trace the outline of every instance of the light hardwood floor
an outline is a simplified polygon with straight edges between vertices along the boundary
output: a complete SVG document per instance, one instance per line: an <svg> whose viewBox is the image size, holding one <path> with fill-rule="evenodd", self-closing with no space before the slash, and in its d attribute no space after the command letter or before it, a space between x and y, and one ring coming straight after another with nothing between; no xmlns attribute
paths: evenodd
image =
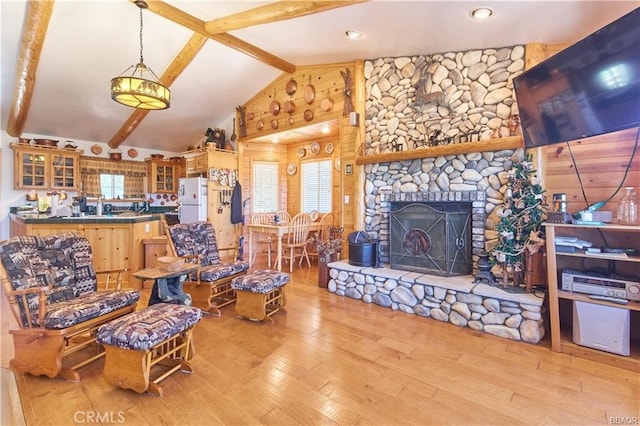
<svg viewBox="0 0 640 426"><path fill-rule="evenodd" d="M17 374L17 380L27 425L69 425L78 423L144 425L341 424L389 425L474 424L601 424L637 424L640 414L640 378L633 372L551 352L547 343L536 345L515 342L334 295L316 286L317 268L296 268L287 289L288 302L285 311L275 314L273 323L256 323L235 318L232 306L223 308L223 317L206 316L197 326L195 332L196 355L192 361L194 374L175 373L161 383L166 395L161 398L112 387L101 378L102 360L80 369L81 383ZM12 354L12 344L7 332L7 310L2 309L2 366L7 366ZM146 306L149 291L145 290L140 306Z"/></svg>

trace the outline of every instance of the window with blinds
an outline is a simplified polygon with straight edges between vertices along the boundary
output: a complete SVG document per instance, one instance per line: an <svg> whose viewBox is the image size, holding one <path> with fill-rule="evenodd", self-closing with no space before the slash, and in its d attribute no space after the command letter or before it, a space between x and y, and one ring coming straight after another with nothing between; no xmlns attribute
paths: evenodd
<svg viewBox="0 0 640 426"><path fill-rule="evenodd" d="M252 176L253 180L252 185L252 212L257 213L276 212L279 208L278 204L279 198L279 187L278 183L279 169L279 162L254 161Z"/></svg>
<svg viewBox="0 0 640 426"><path fill-rule="evenodd" d="M307 213L316 210L321 213L332 211L332 160L323 160L321 161L309 161L301 163L301 197L302 195L301 211Z"/></svg>

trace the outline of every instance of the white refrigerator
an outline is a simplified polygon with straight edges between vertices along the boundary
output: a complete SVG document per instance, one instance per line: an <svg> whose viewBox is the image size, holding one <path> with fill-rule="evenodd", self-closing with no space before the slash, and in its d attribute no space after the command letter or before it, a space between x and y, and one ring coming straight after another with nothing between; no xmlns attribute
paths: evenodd
<svg viewBox="0 0 640 426"><path fill-rule="evenodd" d="M207 221L207 178L195 177L193 178L183 178L179 179L178 196L178 216L180 223L188 223L198 221Z"/></svg>

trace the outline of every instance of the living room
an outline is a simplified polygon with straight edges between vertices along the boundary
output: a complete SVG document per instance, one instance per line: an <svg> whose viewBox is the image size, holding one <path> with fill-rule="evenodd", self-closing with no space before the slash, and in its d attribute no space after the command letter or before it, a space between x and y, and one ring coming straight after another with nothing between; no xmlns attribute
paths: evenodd
<svg viewBox="0 0 640 426"><path fill-rule="evenodd" d="M96 423L150 424L155 423L320 423L415 424L466 423L594 423L633 422L638 416L637 372L606 363L550 351L549 329L537 344L517 342L381 306L344 297L317 286L318 265L294 269L285 310L273 316L273 323L258 324L235 318L233 307L222 308L222 317L206 317L195 329L194 375L177 374L167 379L163 399L114 388L102 380L100 363L84 368L80 384L26 375L16 377L27 424ZM473 176L458 183L453 164L446 181L428 173L436 167L447 168L455 158L466 165L484 158L494 167L496 157L505 163L493 178L488 175L476 179L484 189L497 179L495 202L487 216L502 202L504 182L499 181L525 153L520 129L512 136L506 122L513 112L498 94L502 124L490 130L493 136L468 142L476 149L465 153L463 143L421 148L414 142L427 139L434 129L401 141L381 135L372 118L372 72L377 61L393 63L398 71L408 73L406 59L389 57L328 66L319 66L276 78L242 106L248 112L266 110L275 99L274 88L283 91L291 78L305 83L310 72L324 78L314 81L318 94L327 91L334 104L328 111L316 110L317 123L338 121L339 136L320 139L321 154L339 165L333 172L336 192L332 195L340 225L348 232L361 228L380 237L380 196L371 189L388 186L403 193L420 192L398 188L420 179L390 178L387 170L418 169L430 177L422 182L439 193L459 184L464 192ZM536 167L547 194L565 193L569 212L583 211L596 201L608 199L618 185L627 186L637 182L640 168L635 152L636 128L534 150ZM268 142L255 140L259 115L248 121L248 135L239 139L238 149L242 156L241 183L248 190L252 185L252 162L277 158L287 189L284 203L291 211L301 211L299 174L287 172L292 163L298 171L305 155L312 152L311 139L275 148ZM528 44L509 47L509 58L525 63L525 46L547 58L558 46ZM345 70L353 73L353 110L345 112ZM3 368L11 357L11 341L6 331L11 322L3 315ZM617 193L604 210L615 211L623 193ZM626 235L610 242L622 246L637 244ZM296 122L308 122L303 109L289 115ZM303 90L289 99L301 107L305 102ZM382 126L392 134L401 125L402 117L396 117L399 124ZM416 58L440 61L435 54L418 53ZM499 48L482 48L488 56L498 55ZM483 240L495 229L481 229ZM404 97L390 85L385 91ZM273 127L260 137L279 133ZM394 117L383 112L384 120L393 121ZM439 110L439 99L429 99ZM65 395L60 405L54 395ZM267 266L263 258L254 267ZM139 305L146 306L145 292ZM360 120L353 124L353 111ZM348 258L345 242L343 261Z"/></svg>

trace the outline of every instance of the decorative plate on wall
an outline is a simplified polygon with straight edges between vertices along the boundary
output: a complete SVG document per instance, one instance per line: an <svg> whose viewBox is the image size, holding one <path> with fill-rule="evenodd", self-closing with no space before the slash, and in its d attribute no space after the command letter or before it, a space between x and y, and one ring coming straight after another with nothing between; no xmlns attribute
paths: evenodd
<svg viewBox="0 0 640 426"><path fill-rule="evenodd" d="M320 144L316 141L317 142L313 142L310 147L310 151L312 155L317 155L320 151Z"/></svg>
<svg viewBox="0 0 640 426"><path fill-rule="evenodd" d="M340 171L341 167L341 162L340 158L337 158L335 161L334 166L337 171Z"/></svg>
<svg viewBox="0 0 640 426"><path fill-rule="evenodd" d="M90 149L93 154L98 155L102 153L102 148L100 145L96 144L93 144Z"/></svg>
<svg viewBox="0 0 640 426"><path fill-rule="evenodd" d="M289 163L287 169L287 173L290 175L294 175L296 172L297 171L297 167L295 163Z"/></svg>
<svg viewBox="0 0 640 426"><path fill-rule="evenodd" d="M306 154L306 152L305 148L299 148L297 152L297 154L299 158L303 158Z"/></svg>
<svg viewBox="0 0 640 426"><path fill-rule="evenodd" d="M325 151L328 155L329 154L333 153L334 149L334 147L333 143L327 143L325 147Z"/></svg>

